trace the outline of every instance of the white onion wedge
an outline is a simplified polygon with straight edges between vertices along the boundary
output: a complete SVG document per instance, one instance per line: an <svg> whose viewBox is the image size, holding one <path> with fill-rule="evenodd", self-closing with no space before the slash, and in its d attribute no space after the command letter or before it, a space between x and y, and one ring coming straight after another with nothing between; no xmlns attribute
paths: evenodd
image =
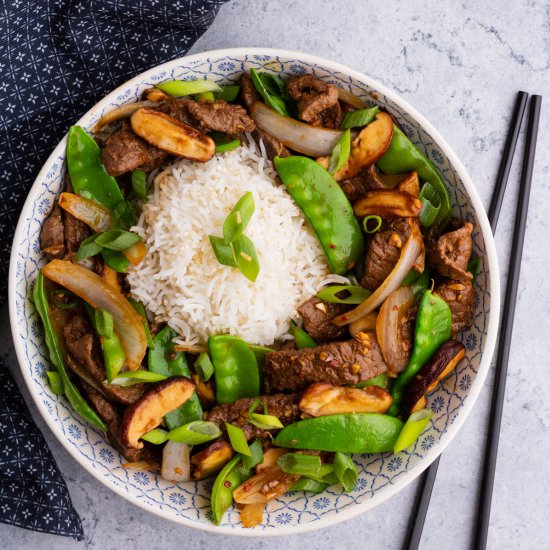
<svg viewBox="0 0 550 550"><path fill-rule="evenodd" d="M158 105L158 103L150 100L146 100L133 103L127 103L105 114L96 124L93 131L96 131L108 124L121 119L128 118L137 110L141 108L153 107Z"/></svg>
<svg viewBox="0 0 550 550"><path fill-rule="evenodd" d="M422 237L418 232L413 230L409 236L401 251L399 261L380 287L379 287L364 301L354 309L335 318L333 322L339 326L346 325L355 321L371 312L382 304L391 293L400 286L405 277L412 267L422 248Z"/></svg>
<svg viewBox="0 0 550 550"><path fill-rule="evenodd" d="M161 477L167 481L178 482L190 480L190 456L189 445L170 440L166 444L163 449L163 454L161 470Z"/></svg>
<svg viewBox="0 0 550 550"><path fill-rule="evenodd" d="M53 260L42 269L43 275L71 291L95 308L106 310L114 317L114 327L119 336L127 358L127 362L129 370L136 370L141 364L147 349L147 342L144 328L141 317L135 310L124 296L94 272L71 262L62 260Z"/></svg>
<svg viewBox="0 0 550 550"><path fill-rule="evenodd" d="M94 201L72 193L62 192L59 199L59 206L76 218L89 226L94 232L98 233L106 231L111 228L112 211Z"/></svg>
<svg viewBox="0 0 550 550"><path fill-rule="evenodd" d="M349 327L350 333L354 338L359 332L370 332L376 330L376 324L378 315L377 312L373 311L351 323L350 323Z"/></svg>
<svg viewBox="0 0 550 550"><path fill-rule="evenodd" d="M371 107L368 103L356 96L347 90L338 87L338 94L339 100L344 102L358 109L365 109Z"/></svg>

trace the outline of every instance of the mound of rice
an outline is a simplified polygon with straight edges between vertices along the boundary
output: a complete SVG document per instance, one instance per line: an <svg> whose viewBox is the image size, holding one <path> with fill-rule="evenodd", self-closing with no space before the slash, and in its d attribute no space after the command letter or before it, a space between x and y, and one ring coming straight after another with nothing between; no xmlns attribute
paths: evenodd
<svg viewBox="0 0 550 550"><path fill-rule="evenodd" d="M182 159L155 177L152 192L144 206L137 227L133 228L143 239L148 249L147 257L127 274L132 295L154 313L156 322L166 322L180 335L179 342L193 344L204 343L211 334L235 334L252 343L269 345L287 333L290 319L296 317L296 307L325 283L344 279L330 274L322 248L301 212L283 186L275 183L276 174L271 162L266 159L264 151L251 143L201 164ZM223 222L240 197L249 191L254 194L255 212L245 232L256 246L260 267L259 275L254 283L245 278L238 270L218 264L208 239L209 234L222 236Z"/></svg>

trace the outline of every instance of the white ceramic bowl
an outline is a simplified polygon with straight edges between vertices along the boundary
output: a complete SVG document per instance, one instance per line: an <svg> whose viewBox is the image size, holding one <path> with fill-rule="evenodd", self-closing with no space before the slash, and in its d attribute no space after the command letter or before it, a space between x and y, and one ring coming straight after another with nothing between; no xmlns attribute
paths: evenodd
<svg viewBox="0 0 550 550"><path fill-rule="evenodd" d="M253 529L244 529L235 510L228 511L222 525L217 528L210 520L209 496L213 480L175 484L166 481L153 473L122 469L123 459L96 430L90 427L75 414L65 399L54 395L49 388L45 373L48 360L38 317L30 298L32 286L40 266L45 263L38 241L41 226L63 186L65 170L64 161L66 138L60 142L38 175L21 213L14 240L9 273L9 294L11 326L19 363L30 392L41 414L59 441L75 459L95 477L115 492L139 506L163 517L185 525L219 533L258 536L298 533L334 524L366 511L399 491L420 474L448 445L469 414L484 382L494 350L499 314L499 284L497 260L492 233L483 207L471 179L453 151L427 120L394 93L367 76L339 64L301 53L263 48L239 48L200 53L169 62L145 72L116 89L85 114L77 124L90 129L103 114L124 103L137 100L145 89L164 80L208 77L223 83L237 82L244 69L265 67L284 74L312 73L390 111L415 144L431 158L447 181L456 214L474 224L475 253L482 258L482 267L476 283L477 292L475 318L472 328L459 336L467 348L467 357L429 398L429 405L434 412L432 421L413 448L395 455L383 454L355 456L360 478L350 495L331 488L320 495L290 494L269 504L263 525Z"/></svg>

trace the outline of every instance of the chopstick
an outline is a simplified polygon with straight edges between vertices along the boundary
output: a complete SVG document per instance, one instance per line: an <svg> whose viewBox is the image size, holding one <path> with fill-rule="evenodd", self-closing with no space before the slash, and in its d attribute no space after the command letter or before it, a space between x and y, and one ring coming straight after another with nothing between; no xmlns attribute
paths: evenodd
<svg viewBox="0 0 550 550"><path fill-rule="evenodd" d="M502 413L505 394L506 381L513 329L514 317L524 241L529 200L534 164L542 97L538 95L532 95L530 102L530 107L525 152L522 168L519 193L508 273L502 322L497 356L494 389L489 424L489 433L485 453L477 517L478 517L474 546L477 550L486 548L493 490Z"/></svg>
<svg viewBox="0 0 550 550"><path fill-rule="evenodd" d="M524 114L528 96L526 92L520 91L517 95L512 117L507 136L488 213L488 217L493 232L495 232L510 171ZM440 460L440 455L429 467L422 477L417 493L403 548L405 550L417 550L419 546L434 484Z"/></svg>

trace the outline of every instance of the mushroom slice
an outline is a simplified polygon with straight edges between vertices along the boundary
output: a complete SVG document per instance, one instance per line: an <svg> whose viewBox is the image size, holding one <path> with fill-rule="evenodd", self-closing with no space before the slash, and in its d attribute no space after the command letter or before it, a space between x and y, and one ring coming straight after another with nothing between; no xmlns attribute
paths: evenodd
<svg viewBox="0 0 550 550"><path fill-rule="evenodd" d="M249 504L243 505L240 511L240 518L241 522L245 528L250 528L259 525L263 522L263 516L265 508L265 503L258 503L256 504Z"/></svg>
<svg viewBox="0 0 550 550"><path fill-rule="evenodd" d="M397 189L408 193L418 198L420 191L420 183L418 175L416 171L414 171L409 174L397 185Z"/></svg>
<svg viewBox="0 0 550 550"><path fill-rule="evenodd" d="M274 447L270 447L264 451L262 464L261 463L256 466L256 473L260 473L261 471L266 469L274 465L280 457L289 452L289 450L284 448Z"/></svg>
<svg viewBox="0 0 550 550"><path fill-rule="evenodd" d="M181 376L175 376L156 384L144 393L142 397L135 403L127 408L122 419L121 432L121 440L127 446L134 448L142 448L143 444L140 440L141 436L160 425L164 416L169 412L183 405L193 394L195 387L189 379Z"/></svg>
<svg viewBox="0 0 550 550"><path fill-rule="evenodd" d="M420 410L426 402L425 396L432 391L440 381L448 375L465 356L465 348L463 344L455 340L451 339L440 346L431 358L410 383L407 389L404 401L404 406L406 410L410 412Z"/></svg>
<svg viewBox="0 0 550 550"><path fill-rule="evenodd" d="M312 384L305 390L299 403L300 410L314 417L321 416L348 413L385 413L392 403L392 396L380 386L368 386L362 389L350 387L336 386L320 382Z"/></svg>
<svg viewBox="0 0 550 550"><path fill-rule="evenodd" d="M262 470L262 471L246 481L234 491L233 496L236 503L241 504L264 504L288 491L300 477L299 475L289 474L282 471L276 463L271 466Z"/></svg>
<svg viewBox="0 0 550 550"><path fill-rule="evenodd" d="M219 471L233 456L233 450L230 444L223 439L219 439L200 452L191 457L192 475L194 479L203 479Z"/></svg>
<svg viewBox="0 0 550 550"><path fill-rule="evenodd" d="M182 122L170 116L152 109L143 108L135 111L131 117L131 125L134 132L144 140L162 150L174 155L205 163L215 155L215 143L209 136Z"/></svg>
<svg viewBox="0 0 550 550"><path fill-rule="evenodd" d="M196 391L200 401L207 408L213 407L216 401L214 384L211 378L208 382L203 382L197 374L192 374L192 380L196 387Z"/></svg>
<svg viewBox="0 0 550 550"><path fill-rule="evenodd" d="M369 191L354 204L354 211L357 216L361 217L369 215L378 215L384 218L413 217L417 217L420 212L422 204L418 198L406 192L398 190L389 190L386 189Z"/></svg>

